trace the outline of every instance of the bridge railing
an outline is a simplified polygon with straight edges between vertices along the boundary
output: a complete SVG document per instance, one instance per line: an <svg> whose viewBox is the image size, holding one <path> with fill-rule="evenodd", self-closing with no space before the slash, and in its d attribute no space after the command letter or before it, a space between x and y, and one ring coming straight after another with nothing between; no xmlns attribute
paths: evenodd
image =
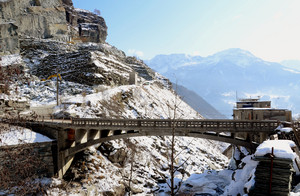
<svg viewBox="0 0 300 196"><path fill-rule="evenodd" d="M192 128L221 129L234 129L232 130L240 129L238 130L247 129L262 129L275 130L280 124L280 122L272 120L266 121L252 121L248 120L244 121L238 120L209 120L205 119L199 120L185 120L179 119L181 120L163 119L81 119L76 118L72 120L72 124L80 126L88 126L119 127L131 127L135 128L139 127L146 128Z"/></svg>

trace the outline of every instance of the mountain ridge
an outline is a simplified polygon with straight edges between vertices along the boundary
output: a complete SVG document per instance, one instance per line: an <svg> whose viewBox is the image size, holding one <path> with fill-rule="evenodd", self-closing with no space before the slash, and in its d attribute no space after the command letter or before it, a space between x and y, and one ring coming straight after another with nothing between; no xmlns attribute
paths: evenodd
<svg viewBox="0 0 300 196"><path fill-rule="evenodd" d="M293 110L295 115L300 114L300 108L297 104L300 100L297 95L297 91L300 87L299 73L291 68L289 69L285 66L275 62L269 62L255 56L250 52L240 49L233 48L219 52L210 56L198 58L197 62L191 60L183 55L178 56L172 55L175 59L170 59L177 65L173 67L164 62L169 56L160 56L161 62L156 59L155 63L150 60L144 62L149 66L168 78L173 82L175 82L189 89L194 91L201 96L220 112L225 113L229 119L236 100L235 92L238 92L240 96L245 98L259 96L266 100L270 100L274 103L273 107L278 107ZM189 67L185 65L190 64Z"/></svg>

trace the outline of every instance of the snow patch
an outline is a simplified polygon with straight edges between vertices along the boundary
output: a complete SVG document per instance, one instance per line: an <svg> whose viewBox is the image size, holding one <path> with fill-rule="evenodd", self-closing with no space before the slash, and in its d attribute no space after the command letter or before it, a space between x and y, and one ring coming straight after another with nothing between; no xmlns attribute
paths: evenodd
<svg viewBox="0 0 300 196"><path fill-rule="evenodd" d="M241 169L235 170L234 178L229 185L225 188L225 192L222 194L223 196L232 195L244 195L244 187L248 189L250 188L251 184L255 183L254 182L254 175L256 167L258 164L258 162L253 160L253 155L249 155L242 159L243 164L245 164L245 166ZM249 183L249 178L251 178L250 182Z"/></svg>
<svg viewBox="0 0 300 196"><path fill-rule="evenodd" d="M272 153L272 147L274 150L274 156L278 158L283 158L290 159L294 160L296 156L294 152L293 152L291 148L294 147L295 147L295 143L293 141L289 140L269 140L265 141L261 144L258 147L255 153L255 156L264 156Z"/></svg>
<svg viewBox="0 0 300 196"><path fill-rule="evenodd" d="M0 61L0 66L7 66L11 65L20 64L22 63L22 57L18 54L12 54L14 55L9 55L1 56Z"/></svg>
<svg viewBox="0 0 300 196"><path fill-rule="evenodd" d="M5 130L0 133L0 146L11 145L16 145L24 143L36 143L47 142L51 142L52 140L45 136L38 133L32 131L28 129L19 127L14 127L10 128L4 129L1 130Z"/></svg>

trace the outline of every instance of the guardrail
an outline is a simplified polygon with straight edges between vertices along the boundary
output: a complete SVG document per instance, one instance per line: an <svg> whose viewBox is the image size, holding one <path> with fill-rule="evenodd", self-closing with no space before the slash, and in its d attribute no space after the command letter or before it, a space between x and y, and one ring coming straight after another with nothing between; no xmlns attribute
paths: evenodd
<svg viewBox="0 0 300 196"><path fill-rule="evenodd" d="M139 127L144 128L190 128L223 129L230 129L234 130L239 129L262 129L275 130L281 123L277 121L272 120L266 121L254 121L246 120L248 121L234 120L188 120L156 119L84 119L80 119L74 118L76 119L72 119L72 125L85 126L93 126L97 127L101 126L106 127L123 127L130 128L128 127L137 128Z"/></svg>

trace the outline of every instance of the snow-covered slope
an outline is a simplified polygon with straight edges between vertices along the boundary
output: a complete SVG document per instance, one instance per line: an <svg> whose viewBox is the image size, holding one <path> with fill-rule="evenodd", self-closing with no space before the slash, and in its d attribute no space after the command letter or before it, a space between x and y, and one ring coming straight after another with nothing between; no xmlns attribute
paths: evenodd
<svg viewBox="0 0 300 196"><path fill-rule="evenodd" d="M212 106L200 96L196 93L180 85L176 84L174 84L173 87L177 94L187 103L195 110L202 114L206 119L226 119L226 116L223 115L219 112Z"/></svg>
<svg viewBox="0 0 300 196"><path fill-rule="evenodd" d="M141 137L127 140L118 140L102 145L99 149L102 154L95 150L90 151L86 151L85 159L78 160L79 164L74 166L73 171L81 172L81 165L84 161L86 165L86 170L84 173L90 177L89 183L83 183L83 187L89 187L85 190L80 189L66 190L50 189L49 194L65 194L67 190L75 193L79 191L81 193L93 190L96 194L113 193L124 190L124 186L128 185L128 179L132 163L133 173L132 190L139 195L163 194L168 191L167 184L164 182L170 177L168 172L170 163L169 156L171 146L169 137ZM103 86L101 92L92 93L86 96L79 95L66 99L69 104L64 110L66 112L76 114L81 117L99 117L99 116L119 118L169 118L173 116L174 106L177 101L179 107L175 114L180 118L203 118L185 103L179 100L173 92L160 83L154 83L149 85L141 86L130 85L128 86L111 87ZM176 159L176 166L185 163L183 168L177 174L178 180L183 177L184 181L193 174L198 174L211 169L218 170L225 168L228 163L228 159L221 153L227 145L218 142L201 139L197 139L181 137L176 137L176 153L178 156ZM215 187L207 189L211 192L218 189L224 188L230 182L225 180L221 188L215 180ZM86 178L77 176L74 183L76 187L76 181L81 182L86 182ZM192 186L187 183L182 190L190 190ZM78 107L74 105L83 102L88 104ZM135 152L133 163L131 161L133 149ZM59 113L60 108L56 108ZM74 178L73 174L69 174Z"/></svg>
<svg viewBox="0 0 300 196"><path fill-rule="evenodd" d="M154 118L165 119L174 117L175 104L177 105L176 118L197 119L204 118L178 97L172 89L171 84L167 79L149 69L142 62L135 59L123 56L118 50L101 44L97 45L84 45L85 51L90 50L89 63L101 70L86 69L86 73L103 74L104 82L113 73L116 78L111 78L109 85L107 83L91 86L89 82L78 83L83 79L90 76L93 81L93 74L89 74L75 80L69 79L62 74L62 80L59 84L59 99L60 105L54 108L53 115L57 117L66 117L70 116L100 118ZM48 191L49 195L82 194L102 195L119 193L123 195L128 184L128 175L132 164L133 170L132 191L141 195L163 194L168 191L166 182L169 178L169 169L170 137L141 137L127 140L117 140L103 144L98 148L94 147L78 156L66 177L67 181L53 180L46 180L50 187ZM18 63L23 66L29 80L20 80L11 84L11 91L9 97L23 97L30 101L31 106L45 108L56 103L56 78L43 81L33 74L45 62L45 58L49 59L50 52L53 57L62 60L58 62L70 62L69 56L74 62L82 60L74 58L73 53L80 49L76 45L66 48L64 44L52 41L42 41L41 46L36 42L32 42L33 45L38 45L39 49L34 50L30 47L29 51L18 57ZM181 137L176 137L176 156L175 164L178 166L184 163L184 167L176 174L176 178L185 180L193 174L198 174L211 169L218 170L225 168L228 164L228 159L221 153L227 145L214 141ZM126 85L129 73L133 70L138 71L137 85ZM225 181L221 187L217 185L208 190L223 189L229 182ZM71 69L80 77L81 67ZM192 186L187 184L182 190L191 190ZM131 154L135 150L135 158L131 162ZM118 77L123 78L121 83L117 83Z"/></svg>
<svg viewBox="0 0 300 196"><path fill-rule="evenodd" d="M300 73L290 68L288 69L284 66L278 63L268 62L256 57L249 52L239 49L229 49L204 58L198 57L188 57L184 55L161 55L145 62L154 69L159 68L160 73L181 85L196 92L223 114L230 118L232 114L232 109L237 98L245 98L260 96L262 99L271 100L274 107L291 109L296 114L300 113L300 108L298 103L300 100L298 94L300 79ZM168 59L176 65L175 67L165 63ZM193 60L198 58L198 61Z"/></svg>

